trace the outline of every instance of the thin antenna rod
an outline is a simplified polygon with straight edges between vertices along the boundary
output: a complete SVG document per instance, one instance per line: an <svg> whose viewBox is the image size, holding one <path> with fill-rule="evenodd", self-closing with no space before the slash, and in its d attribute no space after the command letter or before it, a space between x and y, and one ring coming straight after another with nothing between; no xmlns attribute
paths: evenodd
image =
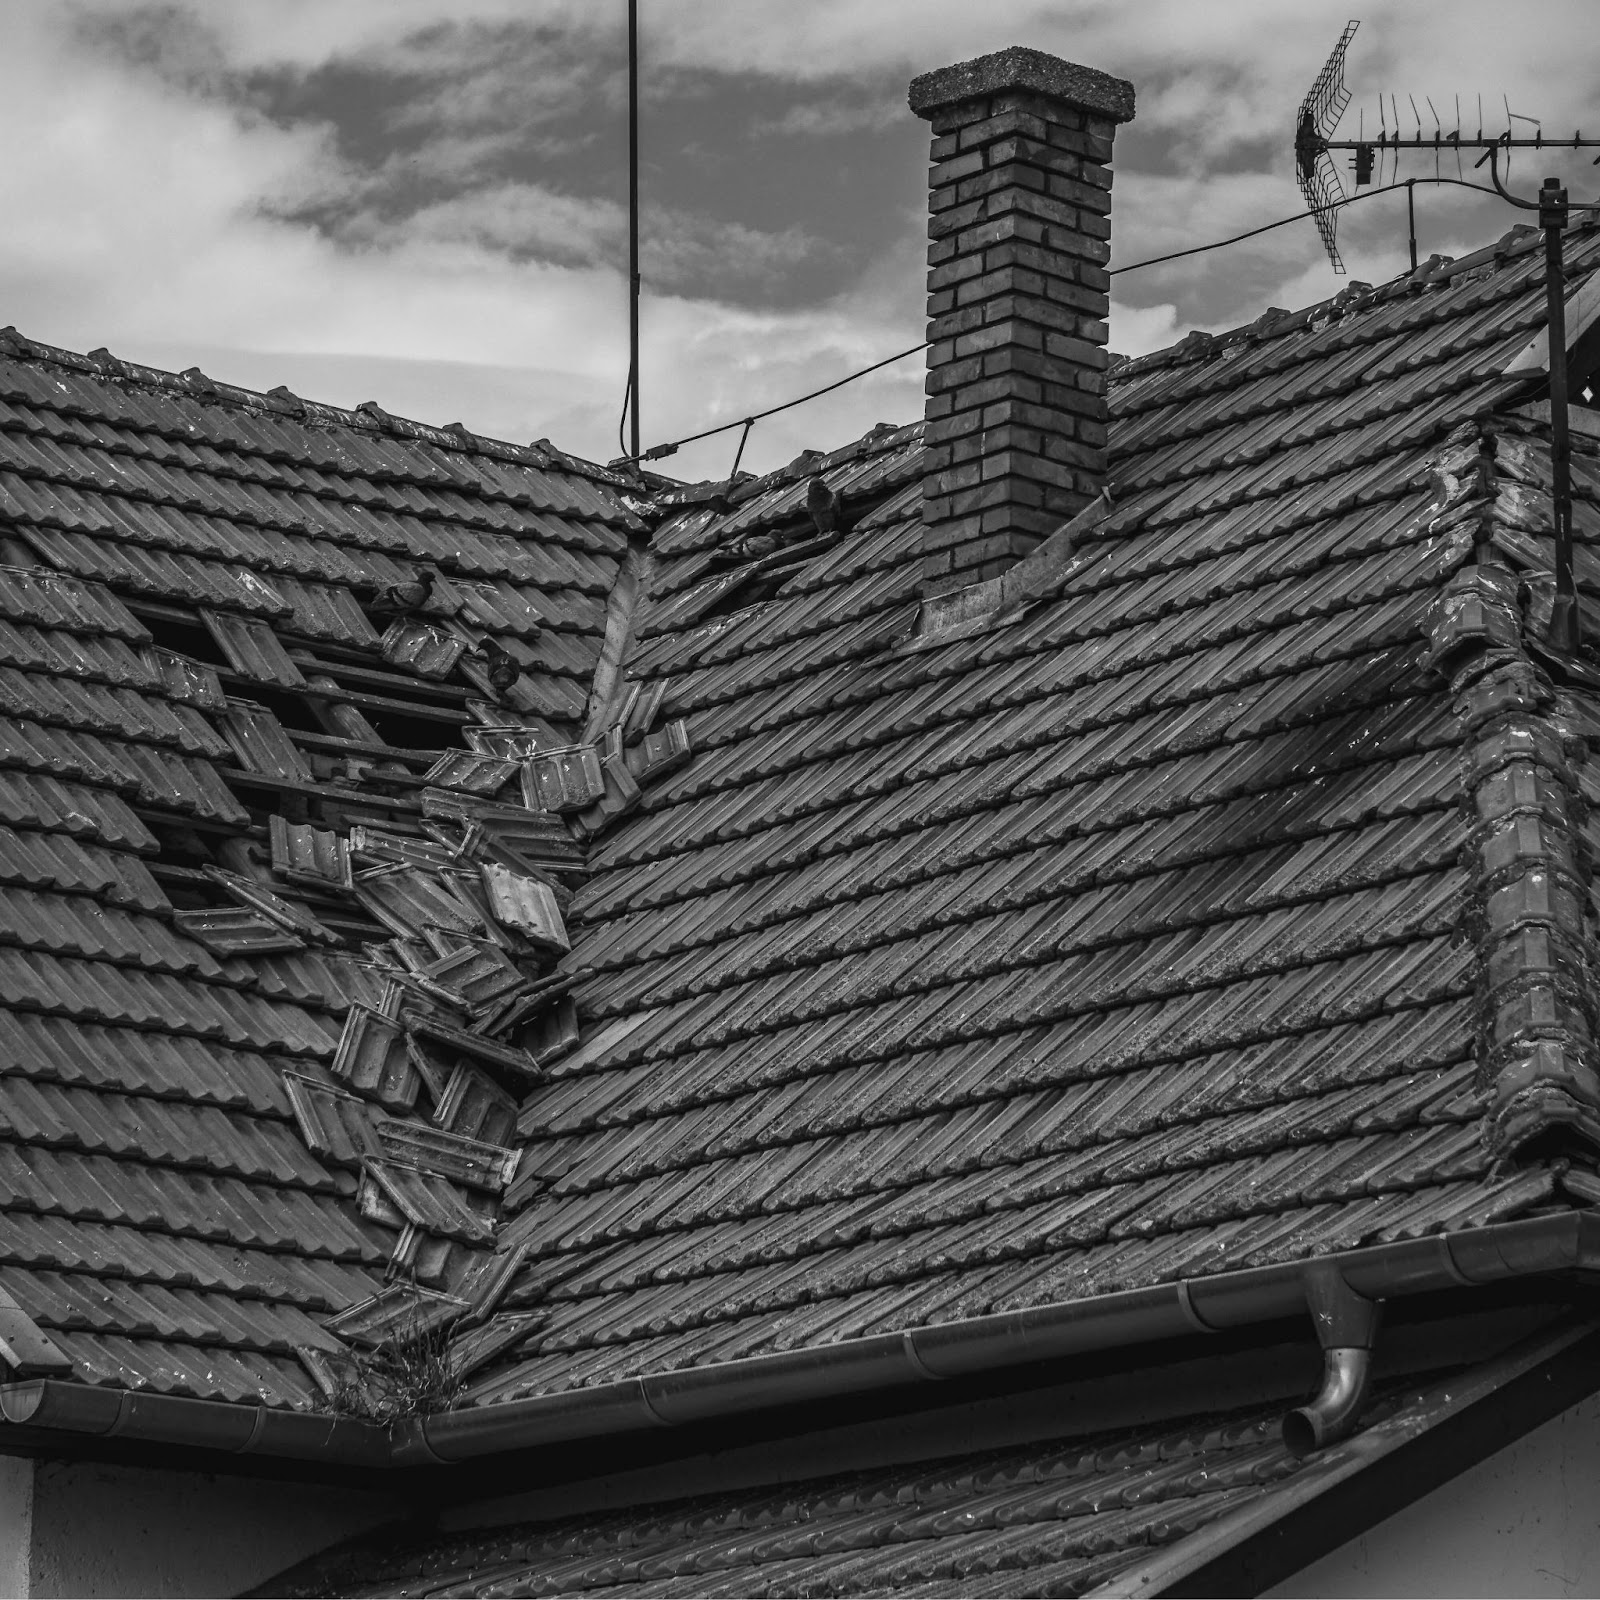
<svg viewBox="0 0 1600 1600"><path fill-rule="evenodd" d="M629 337L630 455L637 460L641 452L639 307L641 283L639 265L638 69L637 0L628 0L629 182Z"/></svg>
<svg viewBox="0 0 1600 1600"><path fill-rule="evenodd" d="M1567 192L1554 177L1546 179L1540 193L1539 219L1545 234L1547 340L1552 441L1552 497L1554 517L1555 601L1549 638L1557 648L1576 653L1582 635L1574 577L1566 344L1563 233L1568 223Z"/></svg>

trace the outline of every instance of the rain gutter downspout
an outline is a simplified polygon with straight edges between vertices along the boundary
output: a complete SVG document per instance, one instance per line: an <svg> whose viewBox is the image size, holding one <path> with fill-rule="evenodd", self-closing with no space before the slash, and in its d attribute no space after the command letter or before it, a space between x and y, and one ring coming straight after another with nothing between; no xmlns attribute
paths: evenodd
<svg viewBox="0 0 1600 1600"><path fill-rule="evenodd" d="M1230 1331L1315 1311L1318 1284L1336 1279L1353 1294L1376 1301L1582 1269L1600 1270L1600 1214L1567 1212L1339 1253L1313 1262L1284 1263L823 1346L598 1385L585 1389L410 1419L391 1430L359 1419L105 1388L50 1378L0 1386L0 1418L38 1434L157 1443L249 1456L272 1456L369 1467L427 1467L581 1438L689 1424L765 1409L974 1375L1201 1333Z"/></svg>
<svg viewBox="0 0 1600 1600"><path fill-rule="evenodd" d="M1347 1436L1355 1428L1369 1389L1372 1352L1384 1303L1355 1293L1337 1268L1326 1271L1313 1269L1305 1276L1307 1301L1324 1355L1324 1374L1321 1387L1313 1400L1288 1412L1282 1421L1282 1436L1288 1451L1298 1459Z"/></svg>

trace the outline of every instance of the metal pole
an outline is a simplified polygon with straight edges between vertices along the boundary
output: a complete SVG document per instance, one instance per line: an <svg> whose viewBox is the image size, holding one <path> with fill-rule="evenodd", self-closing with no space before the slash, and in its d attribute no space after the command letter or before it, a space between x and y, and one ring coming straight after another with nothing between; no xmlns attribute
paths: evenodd
<svg viewBox="0 0 1600 1600"><path fill-rule="evenodd" d="M1418 258L1414 206L1414 195L1415 179L1409 179L1407 183L1409 248L1411 271L1415 271L1418 265Z"/></svg>
<svg viewBox="0 0 1600 1600"><path fill-rule="evenodd" d="M1552 433L1552 490L1555 550L1555 596L1549 642L1558 649L1575 653L1580 641L1580 622L1574 581L1565 320L1564 312L1565 284L1562 245L1568 218L1567 192L1555 178L1546 178L1540 193L1540 224L1545 233L1545 249L1549 390Z"/></svg>
<svg viewBox="0 0 1600 1600"><path fill-rule="evenodd" d="M628 0L629 188L629 335L630 455L636 459L641 455L639 306L641 282L639 268L639 196L637 0Z"/></svg>

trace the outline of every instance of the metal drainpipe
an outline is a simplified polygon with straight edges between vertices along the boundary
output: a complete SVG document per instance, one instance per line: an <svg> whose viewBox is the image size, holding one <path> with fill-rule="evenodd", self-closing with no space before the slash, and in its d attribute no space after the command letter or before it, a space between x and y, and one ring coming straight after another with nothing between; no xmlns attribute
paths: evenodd
<svg viewBox="0 0 1600 1600"><path fill-rule="evenodd" d="M1565 287L1562 239L1568 220L1568 194L1555 178L1547 178L1540 191L1539 220L1545 234L1545 261L1550 412L1552 427L1552 487L1555 551L1555 597L1549 636L1552 647L1574 654L1580 645L1581 631L1574 577L1565 317L1564 313Z"/></svg>
<svg viewBox="0 0 1600 1600"><path fill-rule="evenodd" d="M1306 1298L1324 1354L1324 1374L1320 1391L1310 1402L1287 1413L1281 1424L1284 1446L1298 1459L1343 1438L1354 1430L1369 1387L1371 1354L1380 1319L1382 1302L1366 1298L1351 1289L1337 1267L1329 1264L1310 1268L1306 1275Z"/></svg>

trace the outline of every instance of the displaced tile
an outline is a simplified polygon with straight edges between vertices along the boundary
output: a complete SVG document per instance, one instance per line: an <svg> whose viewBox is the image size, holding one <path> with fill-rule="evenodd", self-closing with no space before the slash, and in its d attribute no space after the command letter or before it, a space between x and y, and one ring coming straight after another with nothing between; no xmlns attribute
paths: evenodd
<svg viewBox="0 0 1600 1600"><path fill-rule="evenodd" d="M364 1211L379 1218L385 1214L381 1208L369 1209L368 1198L371 1194L422 1233L472 1244L484 1243L493 1238L489 1206L475 1207L464 1191L447 1180L423 1172L413 1166L390 1159L380 1160L369 1158L363 1161L361 1200Z"/></svg>
<svg viewBox="0 0 1600 1600"><path fill-rule="evenodd" d="M515 1151L481 1142L459 1133L425 1123L388 1118L377 1121L376 1136L387 1158L469 1186L497 1193L513 1176L517 1158Z"/></svg>
<svg viewBox="0 0 1600 1600"><path fill-rule="evenodd" d="M304 689L306 681L299 667L289 656L271 625L259 618L231 615L201 606L199 614L207 629L236 672L261 684L290 689Z"/></svg>
<svg viewBox="0 0 1600 1600"><path fill-rule="evenodd" d="M312 782L311 769L276 717L264 707L245 701L228 699L226 713L219 718L220 725L242 768L254 773L306 783Z"/></svg>
<svg viewBox="0 0 1600 1600"><path fill-rule="evenodd" d="M193 704L209 711L225 710L226 699L214 668L169 650L151 647L150 653L164 690L171 698Z"/></svg>
<svg viewBox="0 0 1600 1600"><path fill-rule="evenodd" d="M475 754L464 752L452 752L445 755L427 769L423 776L429 784L443 788L460 790L493 798L519 773L519 761L495 755Z"/></svg>
<svg viewBox="0 0 1600 1600"><path fill-rule="evenodd" d="M653 783L687 766L692 758L691 742L685 720L673 719L660 729L646 734L642 738L637 776L641 783Z"/></svg>
<svg viewBox="0 0 1600 1600"><path fill-rule="evenodd" d="M358 1168L362 1158L380 1153L372 1122L364 1101L298 1074L284 1073L284 1083L298 1129L308 1148L337 1164Z"/></svg>
<svg viewBox="0 0 1600 1600"><path fill-rule="evenodd" d="M454 1321L465 1308L464 1303L453 1296L433 1292L396 1282L337 1315L326 1319L324 1324L330 1332L350 1343L372 1347L391 1341L401 1342L421 1337Z"/></svg>
<svg viewBox="0 0 1600 1600"><path fill-rule="evenodd" d="M269 830L273 870L287 879L317 886L331 886L347 890L353 885L347 842L338 833L305 824L294 824L275 812L271 817Z"/></svg>
<svg viewBox="0 0 1600 1600"><path fill-rule="evenodd" d="M524 985L523 975L498 946L470 941L454 952L419 968L419 975L456 993L474 1010L483 1010Z"/></svg>
<svg viewBox="0 0 1600 1600"><path fill-rule="evenodd" d="M408 1036L405 1026L361 1005L353 1005L347 1014L331 1070L362 1095L396 1110L409 1110L415 1103L422 1083L408 1049Z"/></svg>
<svg viewBox="0 0 1600 1600"><path fill-rule="evenodd" d="M560 954L570 949L570 943L554 892L546 882L516 873L495 863L484 863L481 869L483 882L493 914L503 925L516 931L541 949Z"/></svg>
<svg viewBox="0 0 1600 1600"><path fill-rule="evenodd" d="M307 912L257 881L223 869L209 866L204 869L205 875L232 899L289 933L311 942L325 944L339 944L339 939Z"/></svg>
<svg viewBox="0 0 1600 1600"><path fill-rule="evenodd" d="M517 1123L517 1101L480 1068L465 1060L457 1062L434 1108L434 1117L440 1126L466 1137L491 1145L506 1145L511 1141Z"/></svg>
<svg viewBox="0 0 1600 1600"><path fill-rule="evenodd" d="M605 791L599 753L593 745L577 745L553 752L536 754L523 763L522 782L525 803L530 810L562 813L580 810L599 800Z"/></svg>
<svg viewBox="0 0 1600 1600"><path fill-rule="evenodd" d="M390 624L380 642L380 653L393 667L406 669L428 679L441 680L449 677L467 648L466 641L454 633L415 619L399 618Z"/></svg>
<svg viewBox="0 0 1600 1600"><path fill-rule="evenodd" d="M306 941L280 923L249 907L235 906L178 911L173 914L174 925L218 954L262 954L303 949Z"/></svg>

